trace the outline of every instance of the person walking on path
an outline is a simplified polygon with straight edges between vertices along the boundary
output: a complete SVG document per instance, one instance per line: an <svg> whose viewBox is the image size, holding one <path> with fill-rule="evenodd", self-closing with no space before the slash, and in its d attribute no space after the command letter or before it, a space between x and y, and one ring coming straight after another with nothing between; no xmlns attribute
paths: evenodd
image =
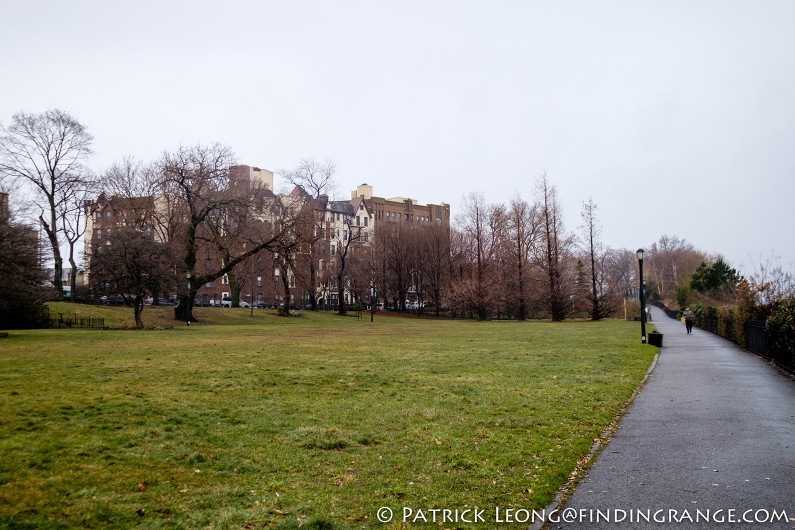
<svg viewBox="0 0 795 530"><path fill-rule="evenodd" d="M667 337L647 381L573 493L560 504L545 526L551 530L671 530L740 530L793 530L795 526L795 379L779 371L764 360L715 335L705 332L681 338L679 320L666 318L661 310L653 307L656 328Z"/></svg>
<svg viewBox="0 0 795 530"><path fill-rule="evenodd" d="M689 335L692 331L693 321L694 315L688 306L683 313L683 316L685 320L686 330Z"/></svg>

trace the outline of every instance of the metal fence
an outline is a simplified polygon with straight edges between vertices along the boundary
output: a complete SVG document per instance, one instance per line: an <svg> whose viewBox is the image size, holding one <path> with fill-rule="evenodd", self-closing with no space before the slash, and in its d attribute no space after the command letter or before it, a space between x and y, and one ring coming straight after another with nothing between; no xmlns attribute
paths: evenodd
<svg viewBox="0 0 795 530"><path fill-rule="evenodd" d="M752 352L777 364L790 372L795 373L795 356L792 352L775 350L769 346L767 329L764 321L750 320L745 324L745 344L739 344L734 328L734 323L731 319L723 318L712 308L707 308L701 315L697 315L695 323L702 329L727 339ZM675 319L679 319L679 313L666 307L662 302L654 300L650 302L666 312L668 316Z"/></svg>
<svg viewBox="0 0 795 530"><path fill-rule="evenodd" d="M659 300L650 300L649 303L659 308L665 312L667 316L673 319L679 319L679 312L675 310L670 309L666 306Z"/></svg>
<svg viewBox="0 0 795 530"><path fill-rule="evenodd" d="M746 347L751 351L763 357L767 357L767 333L764 321L748 321L746 328Z"/></svg>
<svg viewBox="0 0 795 530"><path fill-rule="evenodd" d="M73 315L66 315L59 313L57 317L49 319L49 327L54 328L69 328L73 327L101 329L105 327L104 318L80 317L75 314Z"/></svg>
<svg viewBox="0 0 795 530"><path fill-rule="evenodd" d="M776 363L791 372L795 372L795 355L791 352L781 351L769 347L768 334L763 321L749 321L746 326L746 348L755 353Z"/></svg>

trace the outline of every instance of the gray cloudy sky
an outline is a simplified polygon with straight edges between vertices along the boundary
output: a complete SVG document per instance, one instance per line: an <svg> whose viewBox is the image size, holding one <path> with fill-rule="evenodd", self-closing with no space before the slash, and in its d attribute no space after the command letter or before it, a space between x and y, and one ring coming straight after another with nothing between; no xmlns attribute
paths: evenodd
<svg viewBox="0 0 795 530"><path fill-rule="evenodd" d="M337 162L339 190L346 193L365 181L381 196L409 196L423 203L449 202L456 213L466 193L482 191L490 202L506 202L517 193L532 200L535 178L544 171L559 190L568 229L578 228L582 203L592 197L598 206L604 244L633 249L651 244L665 234L683 237L702 251L722 254L746 275L760 262L777 255L788 269L795 261L793 200L795 196L795 6L792 0L544 1L214 1L0 0L0 122L8 124L13 113L62 108L87 125L95 137L94 169L100 171L126 154L148 161L183 144L220 142L233 148L241 162L275 170L295 167L302 157L329 158Z"/></svg>

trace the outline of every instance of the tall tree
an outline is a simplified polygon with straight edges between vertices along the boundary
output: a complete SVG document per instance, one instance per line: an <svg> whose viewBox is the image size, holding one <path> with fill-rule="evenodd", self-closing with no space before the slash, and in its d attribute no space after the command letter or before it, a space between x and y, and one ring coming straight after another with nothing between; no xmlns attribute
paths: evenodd
<svg viewBox="0 0 795 530"><path fill-rule="evenodd" d="M451 247L450 232L448 227L439 224L435 224L424 230L420 239L422 263L425 272L423 276L426 280L430 297L433 302L435 315L439 316L443 302L443 296L448 288L450 280Z"/></svg>
<svg viewBox="0 0 795 530"><path fill-rule="evenodd" d="M3 294L0 298L0 329L23 327L30 327L40 315L50 290L42 287L45 283L46 275L40 265L36 240L37 236L36 231L26 226L14 222L12 218L1 215L0 220L0 276L6 282L3 289Z"/></svg>
<svg viewBox="0 0 795 530"><path fill-rule="evenodd" d="M88 171L81 180L83 185L77 184L66 193L58 209L58 216L64 238L68 246L68 260L71 268L70 279L70 290L72 302L75 298L78 268L75 256L75 246L81 240L87 229L87 221L86 217L92 213L85 208L86 203L95 197L99 188L97 179Z"/></svg>
<svg viewBox="0 0 795 530"><path fill-rule="evenodd" d="M334 162L330 160L322 162L316 160L312 158L306 158L301 160L298 166L291 170L282 170L281 173L290 183L301 188L313 199L317 199L323 195L325 195L333 199L336 192L336 184L335 180L336 166Z"/></svg>
<svg viewBox="0 0 795 530"><path fill-rule="evenodd" d="M338 304L338 315L345 315L347 312L344 296L347 283L346 270L351 251L362 238L363 231L363 226L357 226L353 224L353 215L347 212L342 212L342 231L335 233L332 239L334 243L337 271L336 269Z"/></svg>
<svg viewBox="0 0 795 530"><path fill-rule="evenodd" d="M789 298L795 298L795 275L791 265L789 271L782 266L781 258L772 254L753 266L753 271L749 278L749 283L751 291L758 304L769 306L779 303Z"/></svg>
<svg viewBox="0 0 795 530"><path fill-rule="evenodd" d="M396 310L404 311L405 303L410 282L410 257L408 228L404 223L385 221L378 228L376 235L379 252L383 259L383 267L381 273L383 278L382 289L385 301L390 295Z"/></svg>
<svg viewBox="0 0 795 530"><path fill-rule="evenodd" d="M93 138L84 125L65 112L57 109L38 114L16 113L8 127L2 127L0 138L0 173L33 185L34 201L40 211L39 220L51 246L54 271L53 283L58 297L62 297L62 286L63 260L60 248L60 234L65 230L60 215L77 211L64 205L74 198L76 191L85 185L85 176L89 170L83 164L92 153L91 146Z"/></svg>
<svg viewBox="0 0 795 530"><path fill-rule="evenodd" d="M470 193L464 200L462 211L459 219L462 226L462 232L471 249L471 258L474 268L470 286L467 290L471 297L469 304L476 312L479 320L487 320L495 301L495 254L500 245L498 235L504 231L505 225L505 216L500 207L487 204L484 195L480 193Z"/></svg>
<svg viewBox="0 0 795 530"><path fill-rule="evenodd" d="M686 278L692 275L706 257L703 253L696 250L691 243L677 236L662 235L659 240L653 244L648 255L648 273L649 283L653 283L653 287L661 298L667 298L671 297L675 287L681 278Z"/></svg>
<svg viewBox="0 0 795 530"><path fill-rule="evenodd" d="M549 312L553 321L562 321L567 317L571 309L570 282L568 282L566 267L567 263L568 241L565 235L562 221L561 208L557 195L556 187L550 182L544 173L537 181L537 192L539 196L539 211L541 219L541 225L543 246L540 264L546 276L547 282L547 287L544 297Z"/></svg>
<svg viewBox="0 0 795 530"><path fill-rule="evenodd" d="M690 283L692 289L698 292L707 293L714 297L719 297L722 295L733 295L737 286L742 279L736 270L724 262L722 258L718 258L714 263L708 266L703 262L692 275Z"/></svg>
<svg viewBox="0 0 795 530"><path fill-rule="evenodd" d="M123 226L143 229L151 232L152 252L162 252L162 245L167 246L169 256L174 256L174 245L181 213L179 208L169 207L175 203L175 197L162 195L159 187L160 177L154 164L144 164L133 157L127 156L116 162L103 172L101 182L107 198L114 209L123 216ZM159 305L160 294L164 287L177 280L173 275L169 278L161 276L153 277L150 281L153 294L153 305ZM93 249L87 247L87 255L90 266ZM89 208L99 206L94 202L88 202Z"/></svg>
<svg viewBox="0 0 795 530"><path fill-rule="evenodd" d="M508 220L507 241L506 245L510 262L510 273L513 277L516 289L513 294L517 301L519 320L527 320L527 293L530 263L530 257L539 237L539 229L537 209L517 195L510 202L507 212Z"/></svg>
<svg viewBox="0 0 795 530"><path fill-rule="evenodd" d="M229 273L241 262L263 250L272 250L280 238L291 232L295 222L287 208L279 208L265 200L254 186L230 186L229 169L233 164L234 156L229 148L216 144L210 146L181 147L175 152L165 153L156 166L160 194L169 198L168 206L175 209L179 220L175 241L179 246L182 263L180 269L187 277L188 289L181 291L175 311L175 320L194 320L192 309L196 293L201 285L215 280ZM197 267L197 258L200 248L222 244L217 236L226 232L213 223L224 223L231 216L244 216L250 225L244 241L238 240L236 245L230 248L227 259L202 269ZM256 214L246 215L242 211Z"/></svg>
<svg viewBox="0 0 795 530"><path fill-rule="evenodd" d="M606 257L606 253L600 239L601 231L597 216L597 206L591 198L583 204L581 215L583 220L581 241L583 250L586 256L589 291L590 311L592 320L600 320L611 315L616 309L616 298L610 295L605 279L604 266Z"/></svg>
<svg viewBox="0 0 795 530"><path fill-rule="evenodd" d="M317 295L320 278L320 261L323 257L320 246L325 244L325 210L328 199L336 193L336 183L335 179L336 167L335 163L330 160L322 162L310 158L302 159L298 166L291 170L281 170L282 175L297 188L291 192L294 200L300 200L304 202L303 207L315 213L314 226L308 226L302 221L303 235L306 239L306 245L303 250L291 258L295 268L294 272L297 277L301 279L309 299L312 310L317 310ZM307 212L303 212L302 219L307 220Z"/></svg>
<svg viewBox="0 0 795 530"><path fill-rule="evenodd" d="M112 288L113 292L121 293L133 307L135 324L138 329L143 329L142 313L144 308L144 300L147 294L157 297L157 288L170 274L171 258L168 245L152 240L152 233L136 226L123 226L113 231L104 244L94 249L92 263L92 275Z"/></svg>

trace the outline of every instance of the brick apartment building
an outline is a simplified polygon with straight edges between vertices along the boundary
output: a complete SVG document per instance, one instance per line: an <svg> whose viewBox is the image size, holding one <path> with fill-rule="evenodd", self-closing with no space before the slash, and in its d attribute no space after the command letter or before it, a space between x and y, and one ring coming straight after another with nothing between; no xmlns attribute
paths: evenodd
<svg viewBox="0 0 795 530"><path fill-rule="evenodd" d="M375 231L380 223L432 223L450 228L450 207L446 203L422 205L415 200L399 197L389 199L373 196L373 186L362 184L352 192L350 200L334 201L323 195L316 203L316 235L319 239L313 249L305 249L304 261L313 260L316 273L315 295L321 307L337 306L338 292L333 272L336 268L340 246L355 236L355 249L372 244ZM163 208L162 201L154 197L139 197L131 199L103 195L86 203L87 227L84 237L86 270L84 279L96 294L115 294L102 292L105 286L90 282L90 262L93 250L102 245L107 245L112 232L122 226L140 226L149 232L154 240L164 240L151 217L152 209ZM229 274L200 286L196 299L197 305L218 305L222 300L232 297L233 284L237 286L240 302L264 306L284 304L283 273L272 252L261 252ZM230 167L229 186L247 191L256 183L273 191L274 177L272 172L254 166L241 165ZM291 305L304 305L308 303L308 292L306 286L297 281L295 271L287 270L287 282L291 289ZM217 252L209 247L200 248L196 265L198 274L217 269L220 258ZM180 265L175 263L172 285L165 286L161 296L172 299L179 290L184 289L184 273L180 273ZM302 189L296 188L287 196L281 197L286 204L296 204L310 199ZM350 303L360 294L345 289L344 302Z"/></svg>

